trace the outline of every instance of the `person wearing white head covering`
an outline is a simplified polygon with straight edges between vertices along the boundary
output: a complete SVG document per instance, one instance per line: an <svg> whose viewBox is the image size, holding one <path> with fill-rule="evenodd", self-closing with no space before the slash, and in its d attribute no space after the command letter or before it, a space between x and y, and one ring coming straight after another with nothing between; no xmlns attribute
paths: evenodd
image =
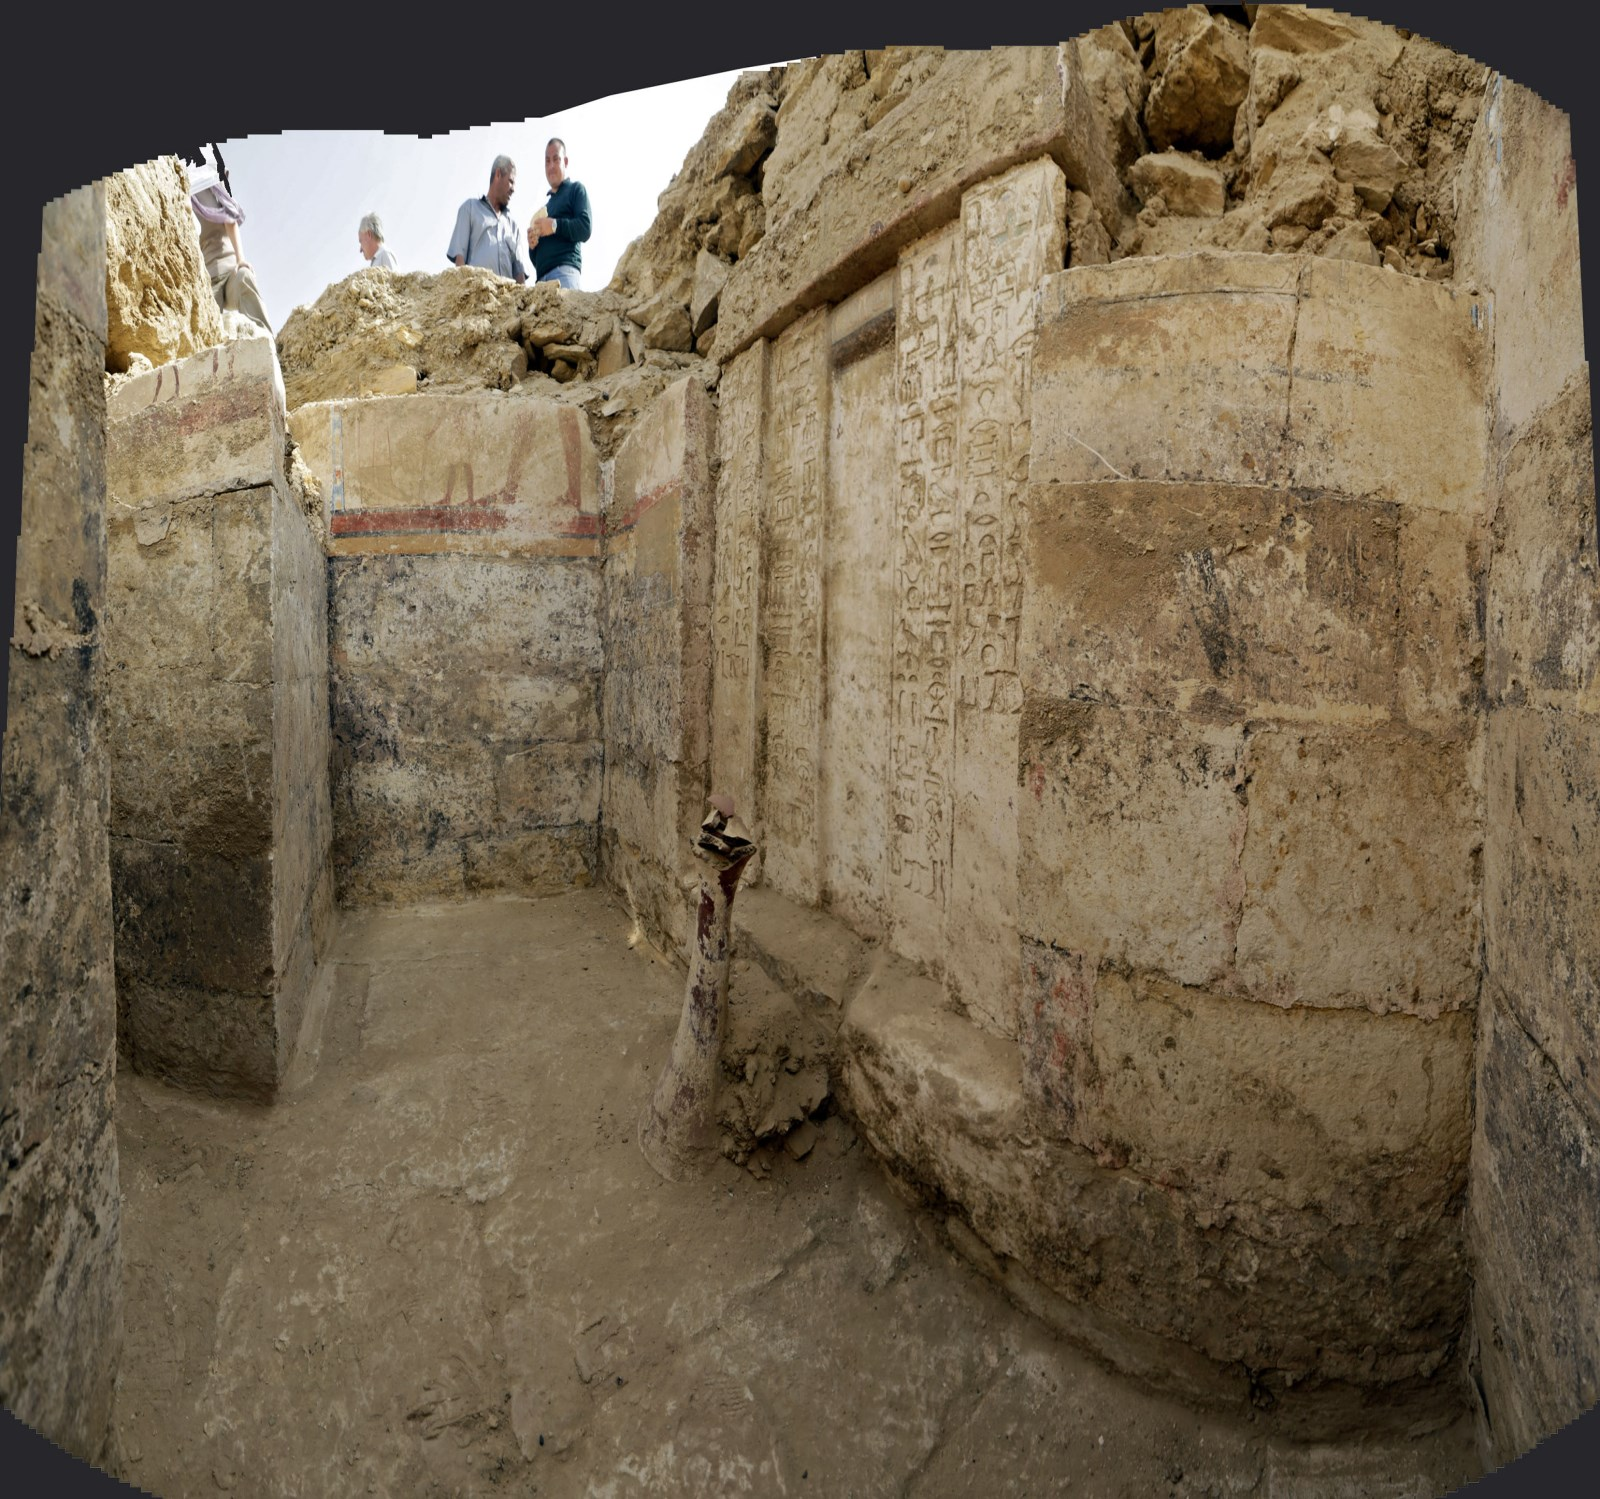
<svg viewBox="0 0 1600 1499"><path fill-rule="evenodd" d="M228 191L226 174L204 167L190 179L190 202L199 224L200 245L219 310L240 312L270 331L270 323L249 262L243 256L238 228L245 216Z"/></svg>

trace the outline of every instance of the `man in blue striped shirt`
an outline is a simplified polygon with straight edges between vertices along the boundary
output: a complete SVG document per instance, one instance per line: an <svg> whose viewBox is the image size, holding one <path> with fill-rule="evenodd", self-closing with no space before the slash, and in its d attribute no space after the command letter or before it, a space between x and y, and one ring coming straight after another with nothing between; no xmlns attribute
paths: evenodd
<svg viewBox="0 0 1600 1499"><path fill-rule="evenodd" d="M520 284L527 281L529 273L523 255L521 237L518 227L507 211L515 186L516 166L509 156L499 155L493 162L489 190L484 196L461 204L446 257L455 265L479 265Z"/></svg>

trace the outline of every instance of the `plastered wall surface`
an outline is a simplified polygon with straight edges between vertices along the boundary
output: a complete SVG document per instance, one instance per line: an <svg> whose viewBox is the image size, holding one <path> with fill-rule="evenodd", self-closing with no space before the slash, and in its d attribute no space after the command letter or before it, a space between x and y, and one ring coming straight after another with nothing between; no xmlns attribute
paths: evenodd
<svg viewBox="0 0 1600 1499"><path fill-rule="evenodd" d="M108 446L109 548L107 632L113 662L107 712L113 730L111 837L116 919L120 1045L131 1064L196 1086L270 1097L287 1065L330 914L326 595L321 545L286 478L282 379L270 339L246 337L136 375L111 396Z"/></svg>
<svg viewBox="0 0 1600 1499"><path fill-rule="evenodd" d="M1470 1224L1474 1266L1473 1322L1481 1440L1487 1462L1507 1461L1593 1404L1600 1395L1600 951L1596 941L1600 872L1600 569L1597 565L1590 383L1583 352L1575 168L1567 119L1535 94L1494 75L1463 177L1462 270L1492 295L1496 350L1491 389L1491 544L1485 602L1487 747L1484 877L1484 982L1478 1033Z"/></svg>
<svg viewBox="0 0 1600 1499"><path fill-rule="evenodd" d="M0 967L6 986L0 1013L0 1404L76 1456L103 1461L110 1439L114 1383L123 1340L122 1262L117 1140L114 1132L116 1009L112 964L112 903L107 841L105 399L105 192L97 185L58 198L44 209L22 498L0 803Z"/></svg>
<svg viewBox="0 0 1600 1499"><path fill-rule="evenodd" d="M713 493L710 471L716 440L715 411L698 382L683 379L652 404L616 454L607 513L603 632L605 656L602 721L606 754L601 814L603 867L608 879L624 892L636 919L658 948L686 952L692 939L688 923L699 872L689 853L704 815L707 796Z"/></svg>
<svg viewBox="0 0 1600 1499"><path fill-rule="evenodd" d="M554 893L595 877L603 759L600 729L602 571L600 468L580 413L536 399L464 393L307 404L294 411L290 425L327 506L334 870L339 903L461 897L478 892Z"/></svg>

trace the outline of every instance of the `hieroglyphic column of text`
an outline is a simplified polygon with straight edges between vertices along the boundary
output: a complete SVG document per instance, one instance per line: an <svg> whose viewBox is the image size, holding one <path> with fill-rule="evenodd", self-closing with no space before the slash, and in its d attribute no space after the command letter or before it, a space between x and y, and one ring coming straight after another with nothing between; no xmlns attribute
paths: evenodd
<svg viewBox="0 0 1600 1499"><path fill-rule="evenodd" d="M1030 387L1035 291L1043 275L1061 268L1065 251L1066 184L1060 166L1046 158L1013 169L968 191L963 198L958 306L959 432L957 444L957 597L954 642L955 727L954 731L952 881L945 933L949 990L975 1018L1006 1035L1015 1035L1020 973L1017 931L1017 759L1022 696L1017 657L1022 608L1024 496L1030 453Z"/></svg>
<svg viewBox="0 0 1600 1499"><path fill-rule="evenodd" d="M720 383L719 442L720 468L715 501L714 593L711 625L713 665L710 760L711 790L732 795L740 815L754 827L760 822L755 773L759 686L757 619L760 560L758 530L762 460L762 437L768 344L759 339L725 368ZM756 864L747 869L746 884L755 883Z"/></svg>
<svg viewBox="0 0 1600 1499"><path fill-rule="evenodd" d="M758 756L765 881L793 899L816 905L820 895L817 840L820 679L822 654L821 566L828 387L827 310L823 308L788 327L772 345L765 434L765 477L761 523L761 587L760 610L762 735Z"/></svg>
<svg viewBox="0 0 1600 1499"><path fill-rule="evenodd" d="M892 945L902 954L938 968L944 951L943 927L949 887L955 609L956 465L958 404L955 278L959 228L952 224L902 251L899 264L895 368L896 462L890 755L889 920Z"/></svg>

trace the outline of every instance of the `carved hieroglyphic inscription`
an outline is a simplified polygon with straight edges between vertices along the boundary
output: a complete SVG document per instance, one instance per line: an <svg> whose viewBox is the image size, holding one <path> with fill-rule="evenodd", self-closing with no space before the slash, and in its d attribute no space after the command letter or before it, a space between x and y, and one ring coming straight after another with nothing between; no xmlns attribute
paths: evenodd
<svg viewBox="0 0 1600 1499"><path fill-rule="evenodd" d="M711 791L731 794L742 816L754 826L762 820L755 796L755 759L758 670L757 633L759 550L757 526L762 468L762 432L768 344L760 339L730 364L722 376L718 427L721 463L716 496L716 551L711 631L713 657L711 759ZM754 867L746 873L746 884L753 883Z"/></svg>
<svg viewBox="0 0 1600 1499"><path fill-rule="evenodd" d="M766 880L793 898L815 904L820 896L818 847L818 738L821 661L821 551L826 463L826 431L829 376L826 309L820 309L788 328L772 346L765 440L765 481L761 526L760 635L763 665L761 689L764 735L758 760Z"/></svg>
<svg viewBox="0 0 1600 1499"><path fill-rule="evenodd" d="M895 388L897 412L890 765L889 916L892 944L903 954L936 964L943 950L943 918L949 890L956 608L957 354L955 283L960 230L953 224L901 252L897 293Z"/></svg>
<svg viewBox="0 0 1600 1499"><path fill-rule="evenodd" d="M958 293L957 589L953 671L955 691L952 886L946 925L947 977L951 991L969 1010L1005 1033L1014 1034L1020 975L1016 928L1017 843L1016 806L1018 727L1022 696L1017 657L1023 595L1023 492L1028 479L1031 355L1034 332L1034 292L1044 274L1060 267L1064 256L1065 180L1056 163L1046 159L1015 168L963 195Z"/></svg>

